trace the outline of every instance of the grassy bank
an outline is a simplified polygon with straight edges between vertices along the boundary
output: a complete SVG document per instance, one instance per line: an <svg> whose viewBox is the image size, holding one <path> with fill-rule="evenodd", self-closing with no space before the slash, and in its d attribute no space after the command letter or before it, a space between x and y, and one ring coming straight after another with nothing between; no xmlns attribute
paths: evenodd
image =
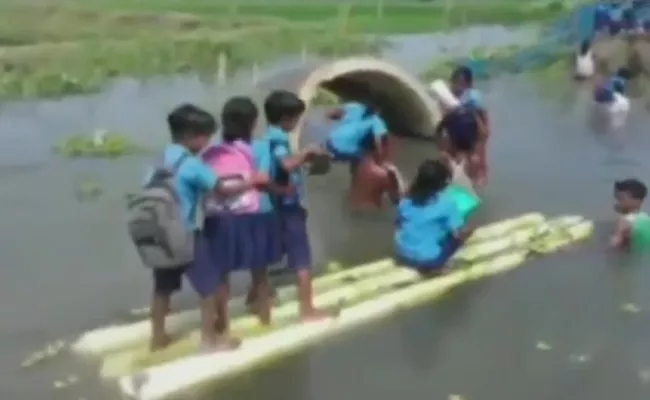
<svg viewBox="0 0 650 400"><path fill-rule="evenodd" d="M369 33L404 33L423 32L446 29L460 25L493 23L498 24L518 25L526 22L547 20L558 18L566 9L564 1L544 1L540 2L520 1L498 1L485 0L484 2L444 1L419 2L415 1L368 1L360 0L347 2L325 1L286 1L246 2L199 0L180 1L176 0L118 0L114 1L100 0L81 4L100 10L120 10L146 12L181 12L202 15L241 17L276 17L294 22L305 21L315 22L329 20L335 25L343 21L353 30Z"/></svg>
<svg viewBox="0 0 650 400"><path fill-rule="evenodd" d="M461 25L480 23L520 24L526 21L538 21L555 18L564 12L563 2L470 4L456 3L447 9L437 2L428 3L306 3L226 4L220 1L192 0L187 1L167 0L68 1L57 5L14 5L8 0L0 8L0 98L23 98L66 95L97 90L112 78L118 76L146 77L195 71L207 79L216 78L219 70L231 73L241 67L270 60L288 53L296 53L305 48L311 54L334 56L377 51L378 43L359 34L369 32L405 32L456 29Z"/></svg>
<svg viewBox="0 0 650 400"><path fill-rule="evenodd" d="M52 96L86 92L98 89L110 79L116 76L144 77L195 71L208 78L214 78L224 59L228 73L233 72L242 66L272 59L282 54L300 51L305 45L311 54L334 55L373 51L377 49L375 42L343 31L333 30L321 24L307 23L290 23L275 17L206 17L177 13L144 13L99 11L48 7L3 9L0 16L0 67L3 72L0 76L0 98L16 98Z"/></svg>

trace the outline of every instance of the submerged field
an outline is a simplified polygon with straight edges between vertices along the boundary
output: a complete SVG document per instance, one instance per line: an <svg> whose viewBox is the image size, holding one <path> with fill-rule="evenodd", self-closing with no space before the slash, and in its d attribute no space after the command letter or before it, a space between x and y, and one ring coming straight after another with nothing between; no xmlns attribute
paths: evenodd
<svg viewBox="0 0 650 400"><path fill-rule="evenodd" d="M565 6L560 1L529 4L512 3L458 4L448 7L436 2L430 3L308 3L228 4L198 0L183 2L168 0L162 1L66 2L47 5L7 3L0 7L0 98L17 98L55 96L94 91L116 76L145 77L194 72L207 79L223 78L241 67L267 61L285 54L300 53L326 57L375 52L381 45L377 38L369 38L365 33L426 32L455 29L460 25L479 23L511 24L552 19L564 12Z"/></svg>

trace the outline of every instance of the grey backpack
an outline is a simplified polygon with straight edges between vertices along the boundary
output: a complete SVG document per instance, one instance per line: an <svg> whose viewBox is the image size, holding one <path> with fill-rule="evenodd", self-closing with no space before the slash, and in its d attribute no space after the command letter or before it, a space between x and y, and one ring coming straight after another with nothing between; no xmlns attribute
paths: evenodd
<svg viewBox="0 0 650 400"><path fill-rule="evenodd" d="M184 155L170 168L166 168L162 162L154 171L151 180L139 193L133 195L128 199L127 218L129 235L134 243L144 265L153 268L161 269L182 268L194 260L194 233L188 229L182 216L179 198L174 183L174 178L178 170L186 159L188 155Z"/></svg>

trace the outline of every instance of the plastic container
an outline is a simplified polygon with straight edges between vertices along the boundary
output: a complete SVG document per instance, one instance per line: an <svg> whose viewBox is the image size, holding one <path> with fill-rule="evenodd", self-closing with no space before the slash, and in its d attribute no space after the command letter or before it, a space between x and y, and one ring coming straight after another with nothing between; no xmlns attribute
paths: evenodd
<svg viewBox="0 0 650 400"><path fill-rule="evenodd" d="M441 79L437 79L430 84L429 88L433 94L436 99L440 102L443 107L449 110L459 107L461 103L458 98L454 95L449 87L446 82Z"/></svg>
<svg viewBox="0 0 650 400"><path fill-rule="evenodd" d="M444 195L452 198L461 212L464 218L467 219L477 210L481 203L481 201L473 192L462 186L454 184L450 184L444 191Z"/></svg>

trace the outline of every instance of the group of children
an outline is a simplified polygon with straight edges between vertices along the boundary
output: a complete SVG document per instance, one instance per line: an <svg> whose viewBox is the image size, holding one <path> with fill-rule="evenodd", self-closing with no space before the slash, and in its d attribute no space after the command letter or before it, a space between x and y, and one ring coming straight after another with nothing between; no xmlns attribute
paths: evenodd
<svg viewBox="0 0 650 400"><path fill-rule="evenodd" d="M306 110L306 104L292 91L274 91L264 100L263 111L267 125L262 136L254 137L259 114L255 103L248 97L232 97L221 109L221 134L219 139L212 138L219 124L210 113L192 104L182 104L166 117L172 139L158 162L146 176L142 193L130 201L129 230L144 264L152 268L154 288L151 312L151 350L165 348L171 340L165 329L165 319L169 312L171 295L181 289L182 278L186 278L200 298L202 348L210 351L236 349L241 341L230 335L228 308L230 271L250 270L251 284L246 303L262 324L270 325L273 296L266 269L286 257L287 267L295 271L297 278L300 318L305 321L336 316L313 305L310 244L307 229L307 212L302 204L304 193L304 167L323 159L350 164L352 186L365 186L373 204L379 206L384 196L397 205L398 222L395 234L396 257L404 263L426 273L440 269L470 231L465 229L467 213L457 208L452 195L444 193L451 180L453 159L465 156L478 166L475 170L485 174L483 135L477 131L487 118L478 93L471 88L472 77L469 69L459 69L451 79L463 106L449 112L439 129L448 135L448 157L423 162L409 189L405 189L399 172L390 161L390 133L378 110L368 101L347 101L328 114L335 124L325 141L296 152L292 149L290 137ZM178 222L172 217L174 209L178 214ZM471 114L473 122L464 121Z"/></svg>
<svg viewBox="0 0 650 400"><path fill-rule="evenodd" d="M237 348L240 341L229 334L229 272L244 269L251 271L252 283L248 296L248 305L259 317L262 324L270 324L272 295L266 272L267 267L286 257L289 268L294 269L297 275L301 319L308 320L331 317L331 313L315 308L312 301L311 272L311 254L306 225L307 212L302 205L303 185L301 167L323 151L317 147L311 147L297 153L292 152L289 135L306 109L304 102L292 92L277 91L270 94L264 103L264 113L268 126L261 138L253 139L259 111L250 98L232 97L221 110L222 136L217 144L212 137L217 129L215 118L205 110L190 104L181 105L170 113L167 119L172 141L165 149L158 171L167 170L166 180L156 180L157 172L148 174L144 191L150 191L129 205L135 209L146 204L153 204L130 221L131 235L145 264L152 267L154 287L151 315L152 331L151 350L163 348L171 341L165 330L165 317L170 312L170 296L180 289L182 280L185 276L200 298L202 346L207 350L228 350ZM177 206L182 219L183 228L192 238L191 256L174 259L186 261L178 265L161 262L162 254L170 257L186 245L188 241L178 241L183 232L173 231L171 223L164 224L165 213ZM174 194L159 212L152 200L161 200L164 196L159 191L156 199L154 191L163 188ZM239 171L228 171L228 166L237 165L238 160L246 162ZM155 246L167 248L157 258L152 257Z"/></svg>
<svg viewBox="0 0 650 400"><path fill-rule="evenodd" d="M489 120L479 92L472 87L472 74L470 68L460 67L452 73L449 93L437 82L432 85L434 94L442 99L444 115L437 129L441 137L441 157L423 161L409 187L405 189L397 170L390 162L389 129L378 111L368 102L349 100L328 114L335 123L325 142L294 152L290 137L306 110L306 104L292 91L274 91L264 100L263 111L267 125L262 136L254 137L259 115L258 108L249 97L232 97L221 109L221 137L215 140L218 123L209 112L188 103L178 107L166 117L172 142L165 148L158 164L147 174L142 195L131 200L130 233L144 263L152 268L154 288L151 312L151 350L163 349L171 341L165 330L165 319L170 311L170 296L180 289L184 276L200 298L202 347L209 351L237 349L241 341L230 335L228 308L230 294L228 277L232 271L247 270L251 275L251 284L246 303L262 324L270 325L273 294L266 269L286 257L287 267L296 272L300 318L305 321L335 317L336 313L318 309L313 303L310 242L307 227L307 212L302 203L304 195L304 167L319 160L350 163L352 186L367 185L375 197L388 197L398 206L394 237L395 257L400 264L414 268L426 277L444 272L448 261L473 231L469 219L480 203L468 192L460 193L453 183L454 168L466 164L474 187L484 185L487 173L486 150ZM646 187L638 180L626 180L615 183L616 210L623 215L612 238L612 247L650 247L650 217L640 210L647 193ZM624 90L626 76L620 73L608 83L614 91ZM356 172L364 166L375 172L367 176ZM171 214L177 209L178 221Z"/></svg>

